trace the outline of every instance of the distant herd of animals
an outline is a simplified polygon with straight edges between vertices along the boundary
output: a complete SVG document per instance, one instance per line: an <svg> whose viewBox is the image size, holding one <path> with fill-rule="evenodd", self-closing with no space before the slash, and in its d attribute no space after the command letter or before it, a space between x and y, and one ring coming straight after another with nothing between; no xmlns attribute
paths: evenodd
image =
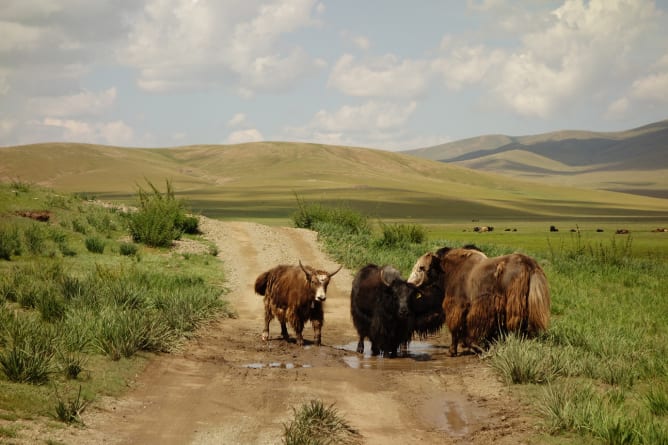
<svg viewBox="0 0 668 445"><path fill-rule="evenodd" d="M370 264L360 269L353 279L350 297L351 318L359 338L357 353L364 354L364 340L369 338L372 354L393 358L406 350L411 340L439 332L446 324L452 338L449 352L451 356L457 356L459 344L477 354L499 336L511 333L532 337L548 329L550 318L550 295L547 279L543 270L532 257L518 253L489 258L475 246L469 245L461 248L444 247L433 253L428 252L418 258L408 279L404 280L397 269L389 265L381 266ZM282 339L289 340L287 324L295 331L297 345L304 345L303 328L309 320L314 328L314 344L320 346L324 317L323 306L329 281L342 267L330 272L303 265L300 260L299 265L279 265L260 274L254 284L255 293L264 296L264 310L265 318L262 339L269 340L269 324L275 317L280 322Z"/></svg>

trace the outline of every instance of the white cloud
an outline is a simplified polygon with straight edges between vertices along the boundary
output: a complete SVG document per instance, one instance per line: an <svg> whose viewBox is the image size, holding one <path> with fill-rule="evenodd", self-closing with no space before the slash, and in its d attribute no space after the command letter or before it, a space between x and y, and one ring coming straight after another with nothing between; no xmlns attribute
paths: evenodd
<svg viewBox="0 0 668 445"><path fill-rule="evenodd" d="M8 138L12 133L17 124L15 120L11 119L0 119L0 138Z"/></svg>
<svg viewBox="0 0 668 445"><path fill-rule="evenodd" d="M133 129L122 121L104 122L91 123L72 119L66 119L46 118L41 122L44 126L57 128L62 131L59 139L70 141L108 144L121 146L131 144L133 140L134 134Z"/></svg>
<svg viewBox="0 0 668 445"><path fill-rule="evenodd" d="M433 61L432 67L443 79L447 87L452 90L459 90L466 86L478 84L482 82L488 75L491 70L497 70L505 57L504 53L500 50L490 50L481 45L474 46L462 45L454 46L450 40L447 39L440 44L442 48L451 48L450 52L447 56L439 58Z"/></svg>
<svg viewBox="0 0 668 445"><path fill-rule="evenodd" d="M528 116L549 117L565 107L603 93L620 82L620 78L632 62L633 51L638 41L648 37L643 34L656 23L656 13L653 3L633 0L604 1L595 0L585 3L580 0L567 0L561 7L552 12L553 22L542 31L525 34L522 39L523 46L509 55L501 70L499 79L494 80L492 89L498 98L517 113Z"/></svg>
<svg viewBox="0 0 668 445"><path fill-rule="evenodd" d="M243 130L238 130L231 133L228 137L226 141L227 144L238 144L242 143L251 142L263 141L265 139L259 130L255 129L245 129Z"/></svg>
<svg viewBox="0 0 668 445"><path fill-rule="evenodd" d="M84 91L74 95L51 97L37 97L29 99L29 106L34 114L39 115L53 117L68 117L88 115L98 115L107 110L116 102L117 92L115 86L106 90L96 93L88 91Z"/></svg>
<svg viewBox="0 0 668 445"><path fill-rule="evenodd" d="M229 86L249 96L258 91L281 91L317 68L320 64L298 46L286 46L282 41L283 36L303 28L317 25L317 19L312 16L316 5L314 0L298 0L261 2L257 0L230 0L214 2L193 2L189 0L151 0L136 19L126 46L117 54L122 62L139 70L138 84L143 89L154 92L199 89L215 86Z"/></svg>
<svg viewBox="0 0 668 445"><path fill-rule="evenodd" d="M279 138L290 140L307 141L328 144L373 147L395 147L398 141L405 139L405 125L417 109L417 104L414 100L407 103L397 103L372 100L357 106L345 105L334 111L319 110L306 125L299 127L287 127Z"/></svg>
<svg viewBox="0 0 668 445"><path fill-rule="evenodd" d="M355 60L355 56L346 54L339 58L330 75L328 85L335 88L348 95L362 97L376 97L413 98L424 94L431 76L427 60L400 59L396 56L391 54L361 62Z"/></svg>
<svg viewBox="0 0 668 445"><path fill-rule="evenodd" d="M232 128L237 127L245 123L246 121L246 115L243 113L237 113L227 122L227 126Z"/></svg>
<svg viewBox="0 0 668 445"><path fill-rule="evenodd" d="M664 72L662 73L650 74L634 81L631 88L631 96L635 99L642 101L664 103L668 104L668 72Z"/></svg>

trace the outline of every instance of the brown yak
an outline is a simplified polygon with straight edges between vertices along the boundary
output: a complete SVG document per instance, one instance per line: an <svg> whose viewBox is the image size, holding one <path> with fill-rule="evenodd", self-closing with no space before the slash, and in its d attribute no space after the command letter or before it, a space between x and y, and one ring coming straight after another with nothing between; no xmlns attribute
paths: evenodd
<svg viewBox="0 0 668 445"><path fill-rule="evenodd" d="M326 291L331 277L339 271L342 266L332 273L315 269L310 266L303 266L300 260L298 265L279 265L260 274L255 281L254 288L256 293L264 296L265 324L261 339L269 340L269 323L275 316L281 324L281 336L287 341L289 337L286 324L289 322L296 334L296 343L301 346L304 342L302 333L305 323L310 320L314 330L316 345L321 346L321 331L324 320L323 309L322 305L326 298Z"/></svg>
<svg viewBox="0 0 668 445"><path fill-rule="evenodd" d="M427 279L429 268L435 268L439 271L444 291L443 308L452 338L450 352L451 356L456 356L459 340L466 346L481 351L479 345L510 332L533 336L548 328L550 315L550 295L546 277L540 265L529 256L517 253L490 258L476 250L464 248L443 248L436 254L440 261L433 261L434 254L428 253L419 258L409 281L421 287L428 285Z"/></svg>

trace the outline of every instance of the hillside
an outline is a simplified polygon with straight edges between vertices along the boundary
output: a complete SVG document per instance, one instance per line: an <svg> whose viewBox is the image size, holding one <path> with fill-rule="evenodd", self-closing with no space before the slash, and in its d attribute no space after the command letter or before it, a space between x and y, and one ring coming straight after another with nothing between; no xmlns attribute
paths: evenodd
<svg viewBox="0 0 668 445"><path fill-rule="evenodd" d="M296 195L308 201L348 205L367 214L387 219L407 219L436 222L484 218L541 219L560 217L638 217L667 218L668 200L591 190L584 190L533 183L406 155L369 149L297 143L264 142L233 145L208 145L153 149L124 148L72 143L55 143L0 148L0 181L19 180L49 187L57 191L86 193L109 200L132 201L139 186L146 187L147 180L162 188L165 180L170 180L177 192L187 200L194 210L213 217L286 220L296 208ZM539 157L535 164L543 165Z"/></svg>
<svg viewBox="0 0 668 445"><path fill-rule="evenodd" d="M536 135L515 137L500 135L488 135L405 152L410 155L467 167L479 171L493 172L518 178L525 178L549 184L618 191L651 196L668 197L668 120L621 132L562 131Z"/></svg>

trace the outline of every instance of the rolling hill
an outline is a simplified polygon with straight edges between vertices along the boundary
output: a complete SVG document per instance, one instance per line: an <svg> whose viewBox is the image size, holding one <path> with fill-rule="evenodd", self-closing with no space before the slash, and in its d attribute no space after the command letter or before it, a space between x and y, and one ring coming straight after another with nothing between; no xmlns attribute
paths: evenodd
<svg viewBox="0 0 668 445"><path fill-rule="evenodd" d="M500 135L487 135L404 152L410 155L466 167L479 171L493 172L517 178L524 178L549 184L615 191L668 198L668 119L656 123L621 132L562 131L536 135L515 137Z"/></svg>
<svg viewBox="0 0 668 445"><path fill-rule="evenodd" d="M307 201L350 206L369 215L392 220L413 220L423 222L469 221L475 219L631 218L640 217L660 220L668 218L668 200L595 190L587 190L530 182L403 154L370 149L299 143L263 142L234 145L204 145L169 148L128 148L72 143L53 143L0 148L0 180L29 182L48 187L58 192L81 192L114 201L133 202L138 186L147 187L147 180L162 189L167 179L194 210L212 217L272 220L285 220L295 211L297 195ZM528 165L548 166L552 169L562 168L558 161L548 162L537 154Z"/></svg>

